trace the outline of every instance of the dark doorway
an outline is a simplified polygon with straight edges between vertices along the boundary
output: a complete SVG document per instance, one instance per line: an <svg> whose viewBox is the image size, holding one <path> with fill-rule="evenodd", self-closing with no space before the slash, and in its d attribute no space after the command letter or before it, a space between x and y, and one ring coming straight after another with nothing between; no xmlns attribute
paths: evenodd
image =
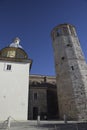
<svg viewBox="0 0 87 130"><path fill-rule="evenodd" d="M47 94L47 98L48 112L48 119L51 120L55 120L59 119L59 112L58 107L57 94L56 89L48 89Z"/></svg>
<svg viewBox="0 0 87 130"><path fill-rule="evenodd" d="M36 120L38 115L38 107L33 107L33 119Z"/></svg>

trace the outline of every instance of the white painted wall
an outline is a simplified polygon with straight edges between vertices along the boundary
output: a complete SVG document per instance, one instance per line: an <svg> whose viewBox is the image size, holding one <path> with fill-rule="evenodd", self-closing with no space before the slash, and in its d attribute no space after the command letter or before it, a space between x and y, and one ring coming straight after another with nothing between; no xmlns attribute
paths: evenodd
<svg viewBox="0 0 87 130"><path fill-rule="evenodd" d="M20 62L22 63L14 62L4 62L0 61L0 120L5 120L10 116L17 120L27 120L28 104L28 97L29 81L29 71L30 63L26 63ZM11 70L6 70L6 65L8 64L12 66Z"/></svg>

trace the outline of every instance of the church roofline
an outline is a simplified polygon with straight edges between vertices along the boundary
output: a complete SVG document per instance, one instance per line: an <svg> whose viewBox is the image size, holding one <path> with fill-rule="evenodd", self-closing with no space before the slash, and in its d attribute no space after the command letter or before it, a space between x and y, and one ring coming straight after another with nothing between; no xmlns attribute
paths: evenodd
<svg viewBox="0 0 87 130"><path fill-rule="evenodd" d="M15 62L20 62L31 63L32 65L32 60L30 59L25 59L21 58L23 59L17 58L19 59L13 58L6 58L0 57L0 61L4 61Z"/></svg>
<svg viewBox="0 0 87 130"><path fill-rule="evenodd" d="M30 77L35 77L42 78L40 77L45 78L43 77L52 78L56 78L56 75L51 76L53 75L48 75L36 74L30 74Z"/></svg>

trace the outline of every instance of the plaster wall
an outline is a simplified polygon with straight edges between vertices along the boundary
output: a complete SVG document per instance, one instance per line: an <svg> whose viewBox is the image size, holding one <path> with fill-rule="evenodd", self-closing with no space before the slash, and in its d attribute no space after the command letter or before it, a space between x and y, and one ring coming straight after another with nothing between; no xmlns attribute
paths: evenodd
<svg viewBox="0 0 87 130"><path fill-rule="evenodd" d="M5 120L10 116L17 120L27 120L28 104L28 97L29 81L29 71L30 63L28 63L10 62L0 61L0 120ZM7 65L11 65L11 70L6 70Z"/></svg>

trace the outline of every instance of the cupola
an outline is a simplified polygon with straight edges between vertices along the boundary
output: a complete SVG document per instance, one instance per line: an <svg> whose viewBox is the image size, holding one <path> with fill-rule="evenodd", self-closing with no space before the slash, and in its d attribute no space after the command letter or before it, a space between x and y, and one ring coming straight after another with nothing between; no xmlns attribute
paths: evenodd
<svg viewBox="0 0 87 130"><path fill-rule="evenodd" d="M28 55L27 54L19 43L20 43L20 39L17 37L15 38L14 38L12 43L7 47L3 48L0 52L0 58L7 58L10 59L8 58L13 59L28 59Z"/></svg>

